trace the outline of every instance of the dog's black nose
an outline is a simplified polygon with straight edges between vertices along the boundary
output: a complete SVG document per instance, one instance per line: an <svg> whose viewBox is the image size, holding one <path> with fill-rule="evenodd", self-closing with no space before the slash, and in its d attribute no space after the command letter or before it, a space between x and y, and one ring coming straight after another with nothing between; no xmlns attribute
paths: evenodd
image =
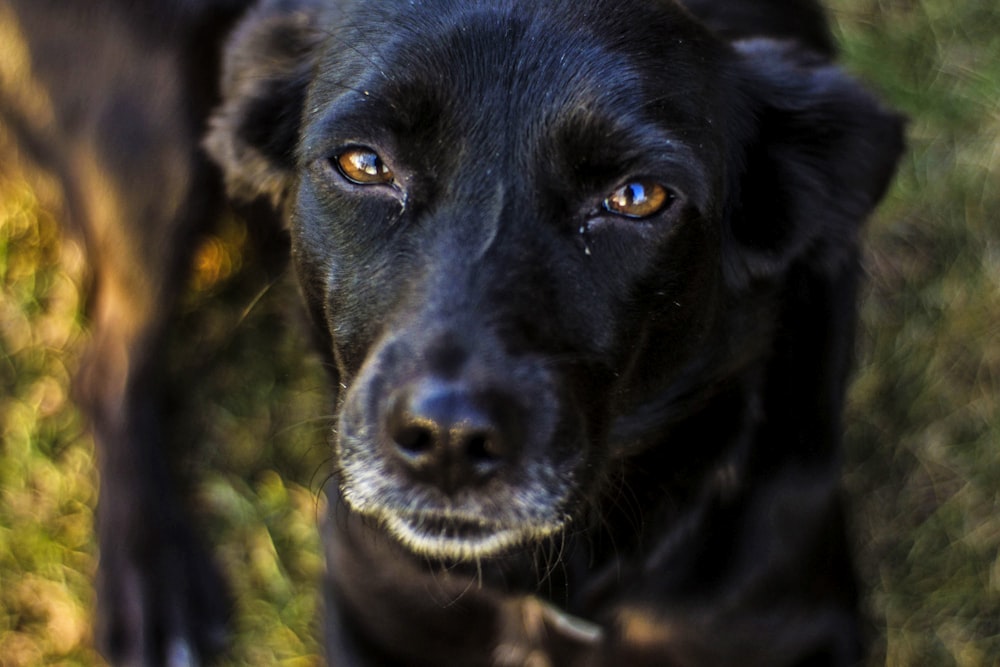
<svg viewBox="0 0 1000 667"><path fill-rule="evenodd" d="M504 412L497 400L475 395L460 383L423 380L397 390L391 398L388 414L388 433L393 442L396 455L419 480L436 485L450 495L462 487L474 486L486 480L508 463L513 453L513 444L509 428L505 428L499 415Z"/></svg>

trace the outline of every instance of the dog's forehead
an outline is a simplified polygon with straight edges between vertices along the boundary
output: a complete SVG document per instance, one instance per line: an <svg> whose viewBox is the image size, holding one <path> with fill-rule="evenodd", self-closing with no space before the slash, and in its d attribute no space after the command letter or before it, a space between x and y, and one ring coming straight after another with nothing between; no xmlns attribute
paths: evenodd
<svg viewBox="0 0 1000 667"><path fill-rule="evenodd" d="M674 127L700 125L706 118L705 102L713 97L691 88L712 85L718 44L684 11L669 1L626 0L612 7L600 2L585 6L571 2L527 3L500 0L496 2L417 2L370 8L335 31L312 91L312 108L320 109L338 102L357 106L404 131L427 126L428 120L445 121L494 137L556 122L584 122L592 132L610 135L622 116L668 118Z"/></svg>

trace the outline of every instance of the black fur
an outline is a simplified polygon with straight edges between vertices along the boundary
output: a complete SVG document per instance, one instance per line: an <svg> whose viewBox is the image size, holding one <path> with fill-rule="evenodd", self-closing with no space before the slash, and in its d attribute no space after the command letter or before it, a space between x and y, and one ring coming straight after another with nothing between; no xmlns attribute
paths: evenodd
<svg viewBox="0 0 1000 667"><path fill-rule="evenodd" d="M178 233L212 211L215 180L195 149L217 79L222 89L203 141L233 198L269 200L291 231L293 260L309 312L342 392L334 447L337 467L327 531L328 659L335 665L851 665L862 659L863 641L838 483L841 410L852 345L859 228L888 185L902 145L900 122L831 62L833 46L821 9L811 2L605 0L361 1L259 0L230 32L222 72L177 70L174 101L185 113L181 129L148 123L128 139L128 149L148 160L165 133L188 151L190 174L155 227L138 234ZM110 528L131 537L122 582L103 571L102 597L109 655L116 661L159 664L176 645L207 654L217 614L198 608L198 596L214 582L171 505L161 509L178 532L160 534L127 509L108 510L108 482L103 490L102 559L114 561L121 548L103 537ZM98 327L90 374L125 373L118 384L85 382L111 494L141 499L168 487L147 436L156 427L147 389L155 364L117 367L116 349L142 362L166 316L127 309L133 328ZM237 3L169 5L185 36L214 26L209 44L220 45ZM665 193L663 206L639 220L616 213L607 198L636 182ZM388 166L391 176L365 184L339 166L354 152ZM199 584L182 600L151 587L169 565ZM147 115L140 81L129 81L113 117ZM141 16L105 2L137 46L148 41ZM146 164L118 163L115 143L104 166L112 178ZM152 277L160 290L132 301L174 294L172 272ZM137 628L120 613L136 606L147 610ZM127 237L134 215L106 222ZM183 62L188 42L162 46ZM98 272L117 270L97 249ZM183 255L183 240L155 250ZM128 261L149 260L140 241ZM164 547L189 558L163 562Z"/></svg>

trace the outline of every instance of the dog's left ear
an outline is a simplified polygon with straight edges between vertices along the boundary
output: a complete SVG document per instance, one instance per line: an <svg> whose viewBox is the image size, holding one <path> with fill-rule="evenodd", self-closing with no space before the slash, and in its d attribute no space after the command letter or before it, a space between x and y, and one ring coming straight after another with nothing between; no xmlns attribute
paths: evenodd
<svg viewBox="0 0 1000 667"><path fill-rule="evenodd" d="M315 0L261 0L236 29L226 48L222 84L222 103L212 116L204 145L209 154L222 169L229 196L246 200L267 197L277 206L284 198L292 184L295 172L295 153L306 94L320 45L325 35L318 27L322 6Z"/></svg>
<svg viewBox="0 0 1000 667"><path fill-rule="evenodd" d="M738 56L738 82L746 104L734 124L742 134L734 147L741 155L729 163L742 165L731 177L732 202L729 217L726 265L729 280L738 286L753 278L776 276L800 257L834 270L853 254L860 225L884 195L904 146L902 117L886 110L856 82L830 63L774 40L753 40L735 44Z"/></svg>

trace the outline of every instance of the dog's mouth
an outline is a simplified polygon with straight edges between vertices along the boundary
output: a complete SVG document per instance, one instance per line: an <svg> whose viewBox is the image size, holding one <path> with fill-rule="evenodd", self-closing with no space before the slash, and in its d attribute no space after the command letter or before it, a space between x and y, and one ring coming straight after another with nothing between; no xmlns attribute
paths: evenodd
<svg viewBox="0 0 1000 667"><path fill-rule="evenodd" d="M572 472L550 464L523 465L496 476L480 488L466 488L450 495L437 488L400 476L384 457L372 456L362 441L342 435L338 490L340 497L350 510L365 518L394 541L415 555L433 560L469 562L507 555L515 550L545 544L563 531L569 522L576 486Z"/></svg>
<svg viewBox="0 0 1000 667"><path fill-rule="evenodd" d="M542 525L523 524L511 525L469 515L435 511L398 511L385 513L382 518L388 532L405 547L417 555L429 558L457 561L471 561L497 556L518 546L541 541L558 533L564 527L565 521Z"/></svg>

